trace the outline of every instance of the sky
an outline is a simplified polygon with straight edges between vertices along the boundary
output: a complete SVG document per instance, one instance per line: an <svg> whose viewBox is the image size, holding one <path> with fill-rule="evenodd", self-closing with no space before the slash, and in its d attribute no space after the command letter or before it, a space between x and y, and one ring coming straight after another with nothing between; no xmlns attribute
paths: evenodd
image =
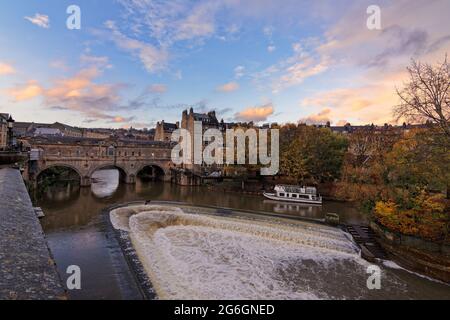
<svg viewBox="0 0 450 320"><path fill-rule="evenodd" d="M215 110L219 118L228 121L323 123L329 120L333 125L393 123L392 107L399 102L395 92L407 79L406 68L412 59L433 64L443 60L450 47L450 1L446 0L338 0L195 0L38 0L10 1L2 0L0 14L0 112L11 113L17 121L62 122L79 127L134 128L154 127L157 121L180 122L182 110L193 107L196 112ZM81 29L68 29L66 22L70 15L66 9L71 5L78 5L81 13ZM366 10L371 4L380 7L381 29L370 30L366 21L372 16Z"/></svg>

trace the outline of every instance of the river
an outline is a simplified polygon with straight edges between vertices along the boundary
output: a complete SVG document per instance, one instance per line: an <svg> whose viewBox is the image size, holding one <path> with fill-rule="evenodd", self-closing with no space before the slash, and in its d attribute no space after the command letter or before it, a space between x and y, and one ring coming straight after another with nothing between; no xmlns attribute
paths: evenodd
<svg viewBox="0 0 450 320"><path fill-rule="evenodd" d="M322 219L327 212L339 213L342 223L365 223L365 218L356 209L345 203L326 201L322 207L278 203L265 200L262 196L245 195L233 193L219 193L204 187L184 187L161 182L145 182L138 179L136 185L119 184L119 174L117 170L102 170L94 174L92 188L78 188L70 186L50 189L36 200L36 205L41 207L46 215L41 221L60 274L63 280L67 280L66 268L71 265L79 265L82 271L82 289L69 291L70 299L139 299L141 296L135 280L116 243L105 216L101 214L105 207L115 204L138 200L155 200L178 201L190 204L214 206L256 211L295 216L311 219ZM450 299L450 287L445 285L429 280L399 269L389 271L406 283L405 295L389 294L379 295L374 298L443 298Z"/></svg>

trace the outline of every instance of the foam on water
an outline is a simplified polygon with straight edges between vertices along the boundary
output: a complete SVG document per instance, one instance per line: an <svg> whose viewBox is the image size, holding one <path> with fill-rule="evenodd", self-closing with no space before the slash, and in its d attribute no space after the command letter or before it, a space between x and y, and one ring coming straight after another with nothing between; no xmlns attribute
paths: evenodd
<svg viewBox="0 0 450 320"><path fill-rule="evenodd" d="M178 207L158 206L151 205L130 207L113 210L110 215L114 228L128 231L138 255L154 286L159 298L164 299L306 299L329 298L327 279L329 270L340 271L348 268L359 269L360 274L365 274L366 262L360 258L356 248L340 229L306 223L293 225L204 215L186 214Z"/></svg>

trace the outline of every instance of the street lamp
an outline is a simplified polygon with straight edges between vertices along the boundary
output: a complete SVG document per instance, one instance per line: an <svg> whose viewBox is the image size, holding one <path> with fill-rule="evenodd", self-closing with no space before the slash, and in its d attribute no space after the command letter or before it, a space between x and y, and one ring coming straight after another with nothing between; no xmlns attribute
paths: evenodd
<svg viewBox="0 0 450 320"><path fill-rule="evenodd" d="M10 115L7 121L8 133L8 146L11 151L13 148L13 129L15 121L12 117L11 115Z"/></svg>

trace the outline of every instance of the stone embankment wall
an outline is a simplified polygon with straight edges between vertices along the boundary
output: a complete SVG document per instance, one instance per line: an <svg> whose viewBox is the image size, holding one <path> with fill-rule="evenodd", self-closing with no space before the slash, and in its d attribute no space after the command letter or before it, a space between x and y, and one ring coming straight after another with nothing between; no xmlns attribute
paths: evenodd
<svg viewBox="0 0 450 320"><path fill-rule="evenodd" d="M415 237L400 234L392 232L372 221L370 226L379 237L381 244L388 253L394 257L394 260L402 266L450 284L450 248L449 244L432 242Z"/></svg>
<svg viewBox="0 0 450 320"><path fill-rule="evenodd" d="M43 231L34 211L31 201L19 171L11 168L0 169L0 300L57 299L65 299L66 295L60 278L56 270L55 263L51 257Z"/></svg>

